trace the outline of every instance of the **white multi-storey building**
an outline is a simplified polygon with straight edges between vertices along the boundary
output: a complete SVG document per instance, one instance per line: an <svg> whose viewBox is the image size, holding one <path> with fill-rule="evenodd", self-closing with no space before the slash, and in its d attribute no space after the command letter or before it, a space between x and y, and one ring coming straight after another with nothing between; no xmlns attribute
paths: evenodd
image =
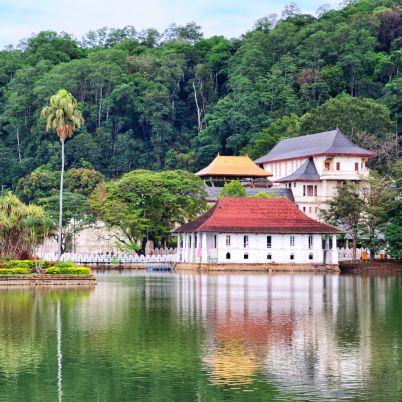
<svg viewBox="0 0 402 402"><path fill-rule="evenodd" d="M304 213L313 218L319 218L319 210L325 208L326 202L334 197L340 184L347 181L358 182L368 176L367 159L375 154L352 143L340 130L336 130L314 134L283 140L276 145L269 153L259 158L254 162L273 174L271 178L275 186L291 189L296 203Z"/></svg>
<svg viewBox="0 0 402 402"><path fill-rule="evenodd" d="M183 225L175 231L178 236L178 259L179 263L206 264L229 264L233 265L242 264L259 264L270 265L281 264L285 266L302 264L315 265L338 265L338 256L336 246L336 234L343 232L332 226L318 222L308 217L299 210L297 206L286 198L222 198L209 211L195 220Z"/></svg>

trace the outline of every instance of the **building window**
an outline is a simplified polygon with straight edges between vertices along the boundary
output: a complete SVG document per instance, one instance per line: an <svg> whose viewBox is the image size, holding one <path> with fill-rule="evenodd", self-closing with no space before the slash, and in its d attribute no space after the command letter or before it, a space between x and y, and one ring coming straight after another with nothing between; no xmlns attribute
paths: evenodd
<svg viewBox="0 0 402 402"><path fill-rule="evenodd" d="M272 238L271 236L267 236L267 248L271 248L272 246Z"/></svg>
<svg viewBox="0 0 402 402"><path fill-rule="evenodd" d="M340 171L340 162L336 162L336 170L339 171Z"/></svg>
<svg viewBox="0 0 402 402"><path fill-rule="evenodd" d="M329 171L330 169L330 163L329 162L325 162L325 171Z"/></svg>
<svg viewBox="0 0 402 402"><path fill-rule="evenodd" d="M311 215L312 211L312 207L309 207L309 212Z"/></svg>
<svg viewBox="0 0 402 402"><path fill-rule="evenodd" d="M249 239L248 235L245 235L243 241L244 239L244 248L248 248L249 246Z"/></svg>
<svg viewBox="0 0 402 402"><path fill-rule="evenodd" d="M226 259L229 260L231 259L231 255L228 251L228 253L226 253Z"/></svg>
<svg viewBox="0 0 402 402"><path fill-rule="evenodd" d="M308 248L311 249L313 248L313 236L309 235L308 238Z"/></svg>
<svg viewBox="0 0 402 402"><path fill-rule="evenodd" d="M294 253L290 254L290 260L294 260L294 254L292 254Z"/></svg>
<svg viewBox="0 0 402 402"><path fill-rule="evenodd" d="M231 244L231 237L230 235L226 235L226 246L230 246Z"/></svg>
<svg viewBox="0 0 402 402"><path fill-rule="evenodd" d="M194 248L197 248L198 239L196 234L195 236L194 239Z"/></svg>
<svg viewBox="0 0 402 402"><path fill-rule="evenodd" d="M303 196L306 196L306 187L307 186L303 185Z"/></svg>
<svg viewBox="0 0 402 402"><path fill-rule="evenodd" d="M217 235L214 235L214 247L216 250L217 246Z"/></svg>
<svg viewBox="0 0 402 402"><path fill-rule="evenodd" d="M244 253L244 259L247 260L249 259L249 257L248 253Z"/></svg>
<svg viewBox="0 0 402 402"><path fill-rule="evenodd" d="M314 187L314 196L317 196L318 194L318 187L316 184Z"/></svg>
<svg viewBox="0 0 402 402"><path fill-rule="evenodd" d="M306 207L303 206L303 211L305 214L306 210Z"/></svg>
<svg viewBox="0 0 402 402"><path fill-rule="evenodd" d="M189 248L191 248L192 244L192 237L190 234L189 238L189 242L188 245L189 243Z"/></svg>
<svg viewBox="0 0 402 402"><path fill-rule="evenodd" d="M308 185L307 188L307 196L313 196L314 194L314 186L312 185Z"/></svg>
<svg viewBox="0 0 402 402"><path fill-rule="evenodd" d="M293 247L294 247L295 243L295 237L294 236L290 236L290 246Z"/></svg>
<svg viewBox="0 0 402 402"><path fill-rule="evenodd" d="M313 255L311 252L309 255L309 260L313 260Z"/></svg>
<svg viewBox="0 0 402 402"><path fill-rule="evenodd" d="M296 187L296 183L294 183L293 185L294 189Z"/></svg>
<svg viewBox="0 0 402 402"><path fill-rule="evenodd" d="M267 259L270 260L272 259L272 255L271 254L267 254Z"/></svg>
<svg viewBox="0 0 402 402"><path fill-rule="evenodd" d="M355 171L358 171L359 169L359 163L355 163Z"/></svg>

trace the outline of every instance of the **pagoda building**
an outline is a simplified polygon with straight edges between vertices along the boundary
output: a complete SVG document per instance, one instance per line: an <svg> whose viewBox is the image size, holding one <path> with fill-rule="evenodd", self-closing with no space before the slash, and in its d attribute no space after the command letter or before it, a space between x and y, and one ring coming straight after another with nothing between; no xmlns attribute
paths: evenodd
<svg viewBox="0 0 402 402"><path fill-rule="evenodd" d="M319 218L320 210L325 208L328 201L336 195L338 186L346 182L353 182L357 183L366 178L369 174L367 163L369 157L377 156L372 152L358 146L351 141L338 129L334 130L282 140L267 154L257 159L255 163L268 172L272 173L273 188L284 188L291 189L296 203L304 213L315 219Z"/></svg>
<svg viewBox="0 0 402 402"><path fill-rule="evenodd" d="M204 180L208 203L215 203L221 190L226 183L235 180L239 181L245 189L248 196L254 195L260 192L273 193L278 196L289 198L292 202L294 200L292 192L287 189L278 188L272 189L272 183L269 179L273 174L256 165L248 156L222 156L218 154L214 160L206 167L195 174Z"/></svg>

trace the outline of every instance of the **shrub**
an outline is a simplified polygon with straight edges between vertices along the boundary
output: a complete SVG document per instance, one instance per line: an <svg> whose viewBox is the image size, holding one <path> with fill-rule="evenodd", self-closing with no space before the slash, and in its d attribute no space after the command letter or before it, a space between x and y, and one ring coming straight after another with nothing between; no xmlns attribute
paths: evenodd
<svg viewBox="0 0 402 402"><path fill-rule="evenodd" d="M35 267L35 261L33 260L11 260L4 262L4 266L8 268L26 268L31 269ZM50 261L42 260L36 260L37 266L40 266L45 269L49 267L52 263Z"/></svg>
<svg viewBox="0 0 402 402"><path fill-rule="evenodd" d="M0 275L26 275L30 273L29 268L25 268L17 267L15 268L0 268Z"/></svg>
<svg viewBox="0 0 402 402"><path fill-rule="evenodd" d="M68 261L59 261L55 263L55 267L62 269L66 268L75 267L76 267L76 264L74 262Z"/></svg>
<svg viewBox="0 0 402 402"><path fill-rule="evenodd" d="M91 269L86 267L79 267L75 266L71 267L72 266L63 268L57 267L52 267L47 269L46 273L49 274L72 275L82 275L84 276L91 275Z"/></svg>

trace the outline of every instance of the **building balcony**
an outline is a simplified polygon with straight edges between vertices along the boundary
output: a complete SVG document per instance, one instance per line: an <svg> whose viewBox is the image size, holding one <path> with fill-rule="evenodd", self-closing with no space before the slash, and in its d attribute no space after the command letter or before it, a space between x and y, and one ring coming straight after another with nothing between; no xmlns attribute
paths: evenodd
<svg viewBox="0 0 402 402"><path fill-rule="evenodd" d="M320 173L320 179L324 180L328 179L335 180L361 180L361 176L366 177L370 174L368 169L364 169L362 170L357 171L345 170L325 170Z"/></svg>

